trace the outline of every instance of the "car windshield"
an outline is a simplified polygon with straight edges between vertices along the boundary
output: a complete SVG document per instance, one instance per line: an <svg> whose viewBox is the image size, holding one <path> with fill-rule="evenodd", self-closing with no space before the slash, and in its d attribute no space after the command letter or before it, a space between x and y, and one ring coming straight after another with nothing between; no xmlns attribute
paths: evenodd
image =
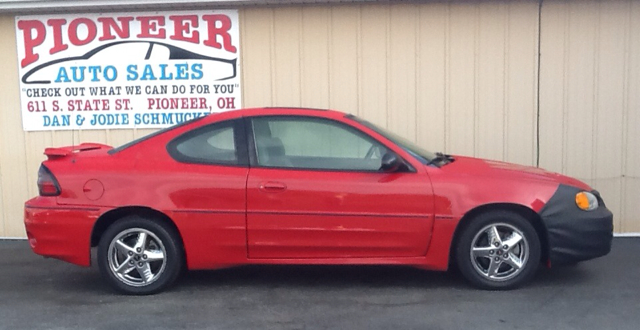
<svg viewBox="0 0 640 330"><path fill-rule="evenodd" d="M379 134L383 136L393 142L399 146L404 150L409 153L417 159L424 164L428 164L438 156L434 153L424 149L417 145L413 142L394 133L388 130L363 119L357 117L353 115L347 115L346 117L355 121L375 131Z"/></svg>

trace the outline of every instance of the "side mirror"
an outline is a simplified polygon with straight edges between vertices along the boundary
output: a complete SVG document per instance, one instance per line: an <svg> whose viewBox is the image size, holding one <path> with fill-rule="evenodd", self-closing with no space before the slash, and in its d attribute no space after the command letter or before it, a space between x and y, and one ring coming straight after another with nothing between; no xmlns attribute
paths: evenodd
<svg viewBox="0 0 640 330"><path fill-rule="evenodd" d="M385 172L394 172L398 170L401 166L402 162L399 156L393 152L389 151L389 152L385 153L382 158L381 161L381 165L380 169Z"/></svg>

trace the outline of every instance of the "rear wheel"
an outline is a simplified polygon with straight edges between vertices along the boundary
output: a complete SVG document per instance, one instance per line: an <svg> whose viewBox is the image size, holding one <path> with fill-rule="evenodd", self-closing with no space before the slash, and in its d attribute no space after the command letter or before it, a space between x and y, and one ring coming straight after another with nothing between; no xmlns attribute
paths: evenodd
<svg viewBox="0 0 640 330"><path fill-rule="evenodd" d="M128 216L112 224L103 234L100 241L98 251L98 264L102 275L116 290L129 294L151 294L161 291L173 283L179 274L183 263L183 255L180 241L172 228L161 223L137 216Z"/></svg>
<svg viewBox="0 0 640 330"><path fill-rule="evenodd" d="M485 289L512 289L525 283L533 277L539 265L541 249L537 233L531 223L519 214L507 211L495 211L482 214L471 221L461 234L458 243L456 254L457 265L464 277L476 286Z"/></svg>

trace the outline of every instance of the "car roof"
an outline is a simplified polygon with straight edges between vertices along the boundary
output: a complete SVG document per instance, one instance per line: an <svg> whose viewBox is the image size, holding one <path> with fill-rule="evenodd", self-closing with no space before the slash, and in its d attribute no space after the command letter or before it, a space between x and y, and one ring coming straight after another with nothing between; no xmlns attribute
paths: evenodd
<svg viewBox="0 0 640 330"><path fill-rule="evenodd" d="M183 127L187 130L217 122L236 119L245 117L268 116L298 116L302 115L312 117L334 119L339 121L349 115L339 111L324 109L293 107L263 107L261 108L248 108L208 114L205 116L195 118L147 135L120 146L109 151L110 154L117 153L124 150L149 140L153 140L154 138L179 128Z"/></svg>
<svg viewBox="0 0 640 330"><path fill-rule="evenodd" d="M260 108L249 108L229 111L220 113L216 113L216 120L237 118L242 117L266 116L273 115L298 115L318 117L338 119L343 118L348 114L346 113L334 110L326 109L295 107L262 107Z"/></svg>

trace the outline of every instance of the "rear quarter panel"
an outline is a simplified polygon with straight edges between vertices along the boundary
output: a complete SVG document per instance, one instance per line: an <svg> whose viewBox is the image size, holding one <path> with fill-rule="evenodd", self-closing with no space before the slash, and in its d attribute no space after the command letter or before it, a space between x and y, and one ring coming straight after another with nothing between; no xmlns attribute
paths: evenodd
<svg viewBox="0 0 640 330"><path fill-rule="evenodd" d="M105 213L115 208L128 207L145 207L161 212L171 219L177 227L185 245L188 267L192 269L222 267L246 262L245 186L248 168L242 167L186 164L175 161L166 150L167 142L186 131L198 126L212 122L213 118L205 118L200 122L173 130L113 154L108 154L104 151L88 151L74 154L68 157L43 162L56 176L62 190L61 195L57 197L57 204L70 207L98 207Z"/></svg>

